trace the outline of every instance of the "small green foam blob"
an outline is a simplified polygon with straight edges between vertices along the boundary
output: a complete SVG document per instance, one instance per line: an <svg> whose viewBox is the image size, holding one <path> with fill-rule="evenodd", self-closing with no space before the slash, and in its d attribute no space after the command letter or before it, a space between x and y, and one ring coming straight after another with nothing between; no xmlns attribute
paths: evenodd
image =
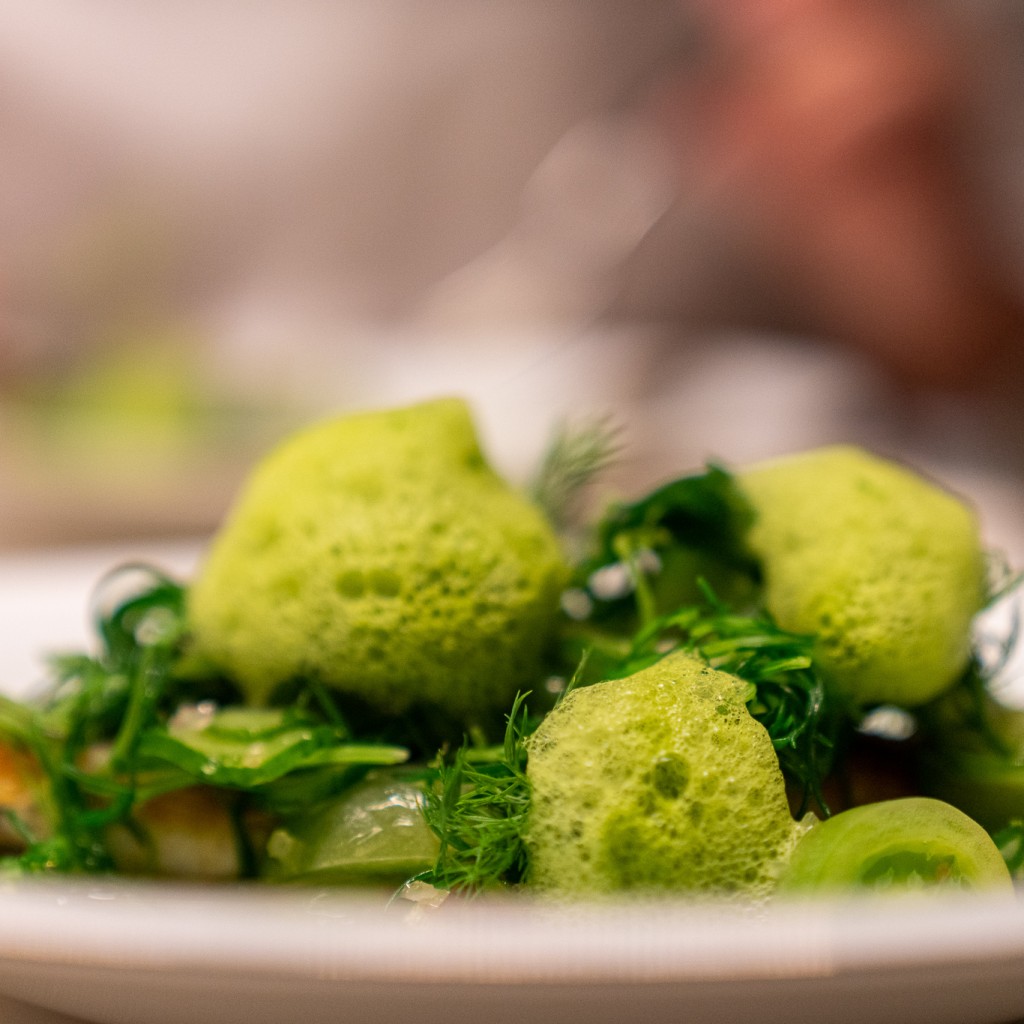
<svg viewBox="0 0 1024 1024"><path fill-rule="evenodd" d="M509 704L517 689L535 684L567 574L557 539L541 513L497 475L484 460L466 404L454 399L443 399L406 408L355 415L316 425L287 440L255 469L189 592L188 617L198 651L236 680L251 703L265 703L279 683L308 676L392 714L426 701L461 717Z"/></svg>
<svg viewBox="0 0 1024 1024"><path fill-rule="evenodd" d="M607 895L623 891L677 891L756 900L768 897L800 831L790 814L783 779L769 735L747 710L748 684L685 653L676 653L630 677L574 690L549 714L527 743L531 809L525 840L530 855L530 884L558 895Z"/></svg>
<svg viewBox="0 0 1024 1024"><path fill-rule="evenodd" d="M963 671L970 654L972 620L985 602L985 560L975 513L959 499L909 470L854 447L837 445L759 465L738 475L738 480L758 515L749 535L750 545L763 564L766 607L784 629L818 636L820 663L830 684L858 704L891 703L909 707L924 703L947 689Z"/></svg>

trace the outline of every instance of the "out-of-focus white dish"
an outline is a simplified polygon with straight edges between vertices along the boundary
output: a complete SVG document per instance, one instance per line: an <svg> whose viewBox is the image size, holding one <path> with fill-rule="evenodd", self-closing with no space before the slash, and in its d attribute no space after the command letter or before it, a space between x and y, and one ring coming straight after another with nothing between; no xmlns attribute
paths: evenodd
<svg viewBox="0 0 1024 1024"><path fill-rule="evenodd" d="M102 1024L252 1024L415 1021L419 1024L612 1021L790 1024L810 1020L832 1024L992 1024L1024 1016L1024 910L1014 902L911 900L859 906L780 907L764 919L668 904L571 910L502 903L452 907L418 918L342 893L191 889L106 883L82 886L67 882L40 886L21 883L0 889L0 994Z"/></svg>
<svg viewBox="0 0 1024 1024"><path fill-rule="evenodd" d="M482 902L424 913L349 893L60 880L0 883L0 1018L7 1024L68 1024L65 1015L99 1024L254 1024L411 1021L417 1024L610 1021L789 1024L812 1020L819 1024L992 1024L1024 1018L1024 907L1016 900L912 898L865 904L780 906L761 916L669 903L581 908L542 908L518 901ZM0 687L24 695L39 678L39 654L88 643L88 594L100 574L129 557L154 561L172 572L187 573L197 559L198 544L154 548L106 549L0 558Z"/></svg>

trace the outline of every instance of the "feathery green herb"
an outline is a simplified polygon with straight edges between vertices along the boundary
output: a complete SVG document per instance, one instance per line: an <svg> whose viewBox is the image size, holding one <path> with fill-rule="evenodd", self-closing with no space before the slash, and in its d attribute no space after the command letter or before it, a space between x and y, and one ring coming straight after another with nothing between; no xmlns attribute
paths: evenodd
<svg viewBox="0 0 1024 1024"><path fill-rule="evenodd" d="M529 808L529 788L525 773L526 759L525 738L532 729L525 702L526 695L518 695L509 714L502 746L483 751L464 744L449 762L438 765L435 779L428 784L425 812L428 823L442 844L433 870L419 878L441 889L474 894L492 886L521 882L528 862L522 839Z"/></svg>
<svg viewBox="0 0 1024 1024"><path fill-rule="evenodd" d="M744 594L760 579L759 565L747 548L745 536L754 514L731 474L719 465L709 465L704 472L678 478L660 487L636 502L616 504L609 508L596 525L591 553L581 564L577 580L594 603L594 617L606 618L631 605L638 575L652 579L651 596L660 612L670 611L694 595L692 585L699 576L710 579L719 591L736 589ZM623 580L623 569L627 570L629 578Z"/></svg>
<svg viewBox="0 0 1024 1024"><path fill-rule="evenodd" d="M545 452L529 487L529 495L544 512L556 530L563 531L572 523L581 496L586 487L590 484L616 460L620 450L619 429L608 420L600 419L573 427L565 423L558 426Z"/></svg>
<svg viewBox="0 0 1024 1024"><path fill-rule="evenodd" d="M112 824L132 824L133 809L152 797L196 785L234 790L255 806L299 810L334 794L372 766L403 763L409 754L403 746L355 738L330 698L314 682L302 687L295 705L282 709L253 709L219 705L217 696L236 701L234 690L215 674L197 675L189 656L184 587L156 570L129 565L105 577L97 591L99 602L113 590L121 594L107 608L100 602L96 614L97 654L63 655L52 662L56 685L52 698L37 708L0 698L0 738L30 753L45 776L47 835L35 835L25 821L7 816L29 845L16 864L22 871L106 871L114 867L104 836Z"/></svg>

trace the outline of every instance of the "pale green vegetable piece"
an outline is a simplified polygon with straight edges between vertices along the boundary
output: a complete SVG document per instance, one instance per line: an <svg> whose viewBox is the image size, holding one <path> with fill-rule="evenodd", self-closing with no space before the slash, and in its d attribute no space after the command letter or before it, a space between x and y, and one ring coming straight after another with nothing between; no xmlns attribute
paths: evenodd
<svg viewBox="0 0 1024 1024"><path fill-rule="evenodd" d="M858 806L813 826L798 842L780 884L780 891L813 892L916 890L935 886L1012 891L1010 873L996 845L982 827L965 814L945 802L923 797L911 797Z"/></svg>
<svg viewBox="0 0 1024 1024"><path fill-rule="evenodd" d="M198 651L236 679L251 703L265 703L277 685L298 676L312 676L335 689L359 696L386 712L399 712L419 701L433 702L460 716L509 704L517 689L534 685L567 573L557 540L539 511L496 475L483 458L466 405L456 400L440 400L407 408L356 415L316 425L285 442L259 465L218 537L190 592L188 614Z"/></svg>
<svg viewBox="0 0 1024 1024"><path fill-rule="evenodd" d="M423 816L424 795L421 783L388 772L371 772L365 779L328 804L275 830L268 839L266 875L277 880L306 881L316 883L374 883L395 885L433 866L440 845Z"/></svg>
<svg viewBox="0 0 1024 1024"><path fill-rule="evenodd" d="M674 654L630 677L575 690L545 719L528 742L531 810L525 838L530 857L530 883L558 894L602 895L622 890L673 890L759 899L768 895L800 829L790 816L781 769L767 733L746 709L749 686L732 675L713 670L689 654Z"/></svg>
<svg viewBox="0 0 1024 1024"><path fill-rule="evenodd" d="M853 447L825 448L759 465L737 476L757 515L748 540L764 566L766 607L784 629L820 637L820 664L832 684L858 704L889 703L916 707L946 690L963 671L970 654L972 620L985 600L985 560L974 512L960 500L912 472Z"/></svg>

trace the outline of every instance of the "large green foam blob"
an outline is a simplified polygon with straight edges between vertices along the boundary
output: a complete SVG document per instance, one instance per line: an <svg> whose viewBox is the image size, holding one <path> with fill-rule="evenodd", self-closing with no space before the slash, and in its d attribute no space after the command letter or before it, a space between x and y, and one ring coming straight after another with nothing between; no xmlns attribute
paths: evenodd
<svg viewBox="0 0 1024 1024"><path fill-rule="evenodd" d="M746 710L747 684L686 654L674 654L633 676L574 690L542 723L529 742L528 778L531 786L531 813L526 838L530 856L530 881L540 889L567 895L600 895L623 891L666 890L755 899L767 897L800 829L791 818L778 761L766 731Z"/></svg>
<svg viewBox="0 0 1024 1024"><path fill-rule="evenodd" d="M440 400L402 409L356 415L316 425L285 442L257 467L213 546L190 592L189 619L199 651L238 681L250 702L264 703L279 684L304 675L365 700L386 712L399 712L417 702L431 702L456 715L470 716L482 709L506 707L519 687L534 686L567 573L557 540L540 512L494 473L482 455L468 411L460 400Z"/></svg>
<svg viewBox="0 0 1024 1024"><path fill-rule="evenodd" d="M820 636L820 661L834 686L858 704L889 703L915 707L947 689L965 668L970 652L972 620L984 602L985 564L975 513L957 498L910 471L853 447L825 448L763 464L740 474L738 480L758 514L749 539L764 568L766 606L784 629Z"/></svg>

